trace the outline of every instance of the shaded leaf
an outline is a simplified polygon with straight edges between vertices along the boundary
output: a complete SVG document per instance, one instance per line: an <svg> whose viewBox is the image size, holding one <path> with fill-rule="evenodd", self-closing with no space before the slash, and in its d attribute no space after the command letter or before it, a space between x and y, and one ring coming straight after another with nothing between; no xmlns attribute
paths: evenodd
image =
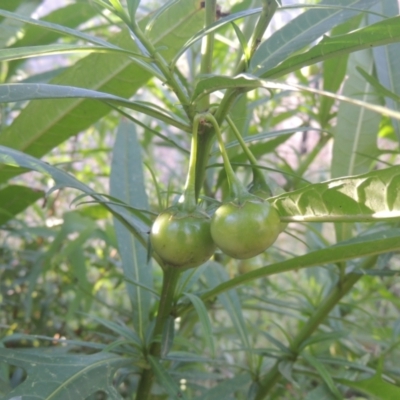
<svg viewBox="0 0 400 400"><path fill-rule="evenodd" d="M373 54L375 63L376 73L381 83L392 93L400 94L400 71L398 67L400 60L400 44L396 43L383 47L377 47L373 49ZM383 15L394 16L399 14L399 3L395 0L382 0L372 9ZM385 102L386 106L394 110L400 111L400 103L392 100L390 97L386 97ZM400 123L398 120L392 119L392 123L399 142L400 142ZM381 18L374 15L369 15L368 20L372 22L375 22ZM382 21L386 22L387 20Z"/></svg>
<svg viewBox="0 0 400 400"><path fill-rule="evenodd" d="M148 209L148 201L144 183L141 147L137 137L135 126L131 123L122 121L119 127L113 149L113 156L110 180L110 191L111 195L118 198L131 206L143 209ZM135 238L121 222L115 219L114 226L117 238L119 251L121 256L123 269L127 284L127 289L132 307L134 327L139 336L143 339L149 319L149 312L151 297L151 293L132 282L137 281L152 289L151 265L147 259L147 251Z"/></svg>
<svg viewBox="0 0 400 400"><path fill-rule="evenodd" d="M41 198L44 198L44 192L40 190L32 189L28 187L16 185L10 185L0 190L0 226L4 224L11 219Z"/></svg>
<svg viewBox="0 0 400 400"><path fill-rule="evenodd" d="M159 383L163 388L169 395L174 400L187 400L187 398L183 391L182 392L178 386L168 373L166 369L162 365L159 360L154 357L150 356L149 355L148 359L152 369Z"/></svg>
<svg viewBox="0 0 400 400"><path fill-rule="evenodd" d="M370 378L358 381L351 381L346 379L338 378L334 378L337 382L360 391L369 395L371 395L380 400L396 400L400 398L400 387L386 381L382 377L379 373Z"/></svg>
<svg viewBox="0 0 400 400"><path fill-rule="evenodd" d="M58 188L63 187L68 187L77 189L89 195L102 204L132 231L145 247L147 242L145 235L149 228L141 219L136 217L124 208L115 205L111 205L106 202L103 196L98 194L84 184L79 181L71 175L38 159L15 150L0 145L0 163L13 166L17 166L36 171L53 178Z"/></svg>
<svg viewBox="0 0 400 400"><path fill-rule="evenodd" d="M314 357L309 354L306 353L302 353L302 358L309 364L314 368L315 368L318 374L323 380L330 390L335 396L335 398L340 399L342 399L342 396L340 392L335 385L334 381L328 371L322 363Z"/></svg>
<svg viewBox="0 0 400 400"><path fill-rule="evenodd" d="M47 353L42 350L13 350L0 348L0 356L9 364L23 368L27 373L26 380L10 392L3 400L15 400L21 396L24 400L51 399L83 399L99 391L104 391L113 400L121 400L122 398L112 385L113 376L117 369L130 363L130 360L110 353L98 353L90 355L75 355L71 354L61 355Z"/></svg>
<svg viewBox="0 0 400 400"><path fill-rule="evenodd" d="M254 361L253 354L249 351L251 347L249 339L250 335L247 328L243 314L240 298L235 290L231 290L217 297L228 314L231 320L236 333L241 341L250 369L254 366ZM220 264L215 263L204 271L210 285L215 285L225 281L229 281L229 277L227 273Z"/></svg>
<svg viewBox="0 0 400 400"><path fill-rule="evenodd" d="M208 315L208 312L202 300L197 296L193 294L189 293L183 293L190 300L194 307L198 315L200 323L201 324L205 341L210 349L212 357L215 357L215 348L212 329L210 319Z"/></svg>
<svg viewBox="0 0 400 400"><path fill-rule="evenodd" d="M234 396L235 392L239 391L243 391L251 382L251 376L248 374L237 374L234 378L225 380L214 387L202 393L202 395L195 398L195 400L228 400L236 398Z"/></svg>
<svg viewBox="0 0 400 400"><path fill-rule="evenodd" d="M367 172L370 168L371 160L378 156L377 137L381 116L371 110L365 109L352 104L346 104L341 101L337 115L337 122L334 135L334 140L332 153L331 174L333 178L344 176L355 175ZM370 83L357 71L357 67L362 66L366 68L369 74L372 73L374 67L371 50L364 50L354 53L349 57L347 71L347 77L342 91L345 96L360 100L369 104L379 104L380 100Z"/></svg>

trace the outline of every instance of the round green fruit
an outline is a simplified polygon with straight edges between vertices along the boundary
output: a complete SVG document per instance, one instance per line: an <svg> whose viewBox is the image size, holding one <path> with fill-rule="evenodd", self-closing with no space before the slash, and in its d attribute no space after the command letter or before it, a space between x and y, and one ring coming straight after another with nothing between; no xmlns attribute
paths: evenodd
<svg viewBox="0 0 400 400"><path fill-rule="evenodd" d="M268 202L253 196L241 203L231 202L225 203L216 210L211 222L211 236L218 247L226 254L237 259L245 259L253 257L263 252L274 243L278 236L281 228L280 219L278 213Z"/></svg>
<svg viewBox="0 0 400 400"><path fill-rule="evenodd" d="M197 209L190 213L182 211L175 207L171 207L160 214L153 223L150 234L150 240L153 249L166 264L172 267L185 269L195 267L200 265L207 261L214 253L216 246L212 239L210 231L210 216Z"/></svg>

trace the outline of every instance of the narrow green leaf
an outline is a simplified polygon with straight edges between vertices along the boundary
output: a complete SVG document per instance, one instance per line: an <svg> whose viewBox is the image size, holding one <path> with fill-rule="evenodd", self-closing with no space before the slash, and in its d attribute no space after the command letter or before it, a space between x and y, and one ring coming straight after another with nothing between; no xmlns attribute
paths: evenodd
<svg viewBox="0 0 400 400"><path fill-rule="evenodd" d="M381 83L392 93L400 94L400 71L398 67L400 60L400 44L396 43L383 47L377 47L373 49L373 53L377 75ZM393 16L399 15L399 4L397 0L381 0L373 9L382 15ZM396 111L400 111L400 103L392 100L390 97L386 97L385 100L386 106ZM392 124L395 131L399 142L400 142L400 123L398 120L392 119ZM368 15L368 21L375 22L381 19L375 15Z"/></svg>
<svg viewBox="0 0 400 400"><path fill-rule="evenodd" d="M199 320L202 327L203 331L204 338L207 344L210 349L212 357L215 357L215 347L213 338L213 334L210 320L208 314L207 310L202 300L197 296L193 294L189 293L183 293L190 300L194 307L199 317Z"/></svg>
<svg viewBox="0 0 400 400"><path fill-rule="evenodd" d="M317 184L312 184L296 191L285 193L269 199L271 203L278 211L282 221L327 222L355 222L383 220L395 218L400 218L400 165L380 170L356 176L335 179Z"/></svg>
<svg viewBox="0 0 400 400"><path fill-rule="evenodd" d="M75 28L96 16L97 12L91 4L84 2L78 2L80 3L69 4L64 7L56 9L43 17L42 20L71 28ZM11 47L13 48L43 45L57 42L58 39L65 36L61 33L47 30L37 26L29 24L25 24L23 31L18 35L18 37ZM8 77L12 77L18 67L21 63L21 60L9 62L7 73ZM23 37L21 34L23 32Z"/></svg>
<svg viewBox="0 0 400 400"><path fill-rule="evenodd" d="M22 167L26 169L33 170L52 177L56 183L57 187L71 187L86 193L102 204L132 231L145 247L147 242L145 235L149 228L149 226L122 207L108 204L103 197L67 173L40 160L15 150L0 145L0 163L13 166Z"/></svg>
<svg viewBox="0 0 400 400"><path fill-rule="evenodd" d="M400 96L395 93L391 91L381 84L377 78L366 71L361 67L357 67L356 69L362 76L375 90L380 96L385 96L396 102L400 102Z"/></svg>
<svg viewBox="0 0 400 400"><path fill-rule="evenodd" d="M174 400L188 400L184 392L180 390L178 386L168 373L166 369L162 365L159 360L152 356L149 356L148 359L152 369L158 381L161 386L169 395Z"/></svg>
<svg viewBox="0 0 400 400"><path fill-rule="evenodd" d="M214 387L202 393L201 396L196 397L194 400L214 400L231 399L234 394L239 391L244 392L245 388L251 383L251 376L248 374L238 374L233 378L225 380Z"/></svg>
<svg viewBox="0 0 400 400"><path fill-rule="evenodd" d="M131 20L135 20L135 18L136 12L140 2L140 0L127 0L128 12L130 16Z"/></svg>
<svg viewBox="0 0 400 400"><path fill-rule="evenodd" d="M343 35L333 36L324 36L322 40L308 51L291 57L282 62L279 66L273 68L260 75L263 78L275 78L297 70L305 66L314 64L318 62L344 55L360 50L367 49L372 47L381 46L400 41L400 17L398 16L374 24Z"/></svg>
<svg viewBox="0 0 400 400"><path fill-rule="evenodd" d="M107 105L92 100L76 99L67 99L63 100L44 100L40 102L32 102L27 105L9 127L0 132L0 144L20 150L32 155L39 157L69 138L86 129L100 118L109 113L110 109ZM137 90L151 78L152 74L136 64L125 56L105 54L91 54L78 62L53 79L52 83L57 85L81 87L88 89L105 92L126 98L130 98ZM155 46L165 46L162 55L166 60L170 60L183 43L201 27L203 22L202 13L198 7L198 0L179 0L172 7L162 14L148 36ZM115 46L137 52L137 48L134 44L127 29L113 36L112 42ZM0 169L0 181L4 182L11 177L22 172L19 168L4 168ZM144 19L139 24L143 29L149 19Z"/></svg>
<svg viewBox="0 0 400 400"><path fill-rule="evenodd" d="M339 90L345 77L347 66L348 54L334 56L334 58L324 59L322 66L323 90L335 93ZM329 98L321 95L318 110L318 114L321 127L327 127L331 118L335 115L336 109L332 109L335 102L334 98ZM361 15L352 18L344 23L339 25L332 29L330 37L333 37L346 34L359 28L363 16ZM281 63L282 67L286 60ZM313 47L311 51L315 48Z"/></svg>
<svg viewBox="0 0 400 400"><path fill-rule="evenodd" d="M309 354L305 353L302 353L302 358L309 364L314 368L315 368L319 375L323 380L326 384L330 390L335 396L338 399L342 399L342 396L340 392L335 385L335 384L330 374L323 364L318 360L314 357Z"/></svg>
<svg viewBox="0 0 400 400"><path fill-rule="evenodd" d="M9 364L23 368L27 373L27 378L19 385L4 397L3 400L14 400L18 399L31 400L44 399L48 400L63 399L84 399L93 394L102 391L109 395L112 400L123 400L112 385L113 378L117 369L130 363L129 359L109 353L103 352L90 355L81 355L69 354L63 355L47 353L41 349L0 349L0 357Z"/></svg>
<svg viewBox="0 0 400 400"><path fill-rule="evenodd" d="M6 84L0 85L0 103L15 102L29 100L58 99L77 98L88 98L108 102L134 110L162 120L167 123L184 130L190 130L189 126L173 118L168 114L160 112L159 109L153 106L149 103L139 102L133 102L118 96L102 92L76 87L37 83L38 84L30 84L17 83L13 84Z"/></svg>
<svg viewBox="0 0 400 400"><path fill-rule="evenodd" d="M23 26L24 24L21 22L16 22L15 20L9 19L0 15L0 48L8 45L9 41L14 39ZM1 5L2 9L10 11L12 10L16 12L21 15L29 15L33 13L40 4L42 2L39 0L33 0L28 2L24 1L16 0L13 5L9 4L10 0L2 0Z"/></svg>
<svg viewBox="0 0 400 400"><path fill-rule="evenodd" d="M351 381L347 379L335 378L338 383L342 384L360 391L368 395L371 395L380 400L396 400L400 398L400 387L388 382L382 378L381 374L379 373L370 378L358 381Z"/></svg>
<svg viewBox="0 0 400 400"><path fill-rule="evenodd" d="M309 45L338 24L342 23L360 13L359 12L348 8L338 8L330 9L325 8L323 9L311 9L301 14L296 18L277 31L261 44L252 58L250 64L249 72L260 77L286 59L289 55L299 51L306 46ZM378 0L337 0L333 2L329 0L325 0L320 3L322 5L330 5L352 7L362 10L366 10L376 4Z"/></svg>
<svg viewBox="0 0 400 400"><path fill-rule="evenodd" d="M291 258L287 260L275 263L241 275L219 284L200 296L203 301L209 300L222 293L251 281L276 274L306 268L326 265L357 258L366 257L400 250L400 229L389 229L375 234L363 235L334 245L326 248L310 252L307 254ZM192 307L184 307L177 312L180 315Z"/></svg>
<svg viewBox="0 0 400 400"><path fill-rule="evenodd" d="M4 224L11 219L41 198L44 198L44 192L40 190L34 189L28 187L17 185L10 185L0 190L0 226Z"/></svg>
<svg viewBox="0 0 400 400"><path fill-rule="evenodd" d="M142 343L138 335L129 328L121 323L119 324L109 320L93 315L87 315L87 317L95 321L104 326L116 334L126 339L137 346L137 347L141 349Z"/></svg>
<svg viewBox="0 0 400 400"><path fill-rule="evenodd" d="M19 60L34 57L61 54L76 53L115 53L124 54L131 57L136 57L150 61L149 59L141 55L141 54L118 48L109 48L101 46L91 46L71 44L53 44L49 45L38 45L27 47L22 47L3 49L0 54L0 61Z"/></svg>
<svg viewBox="0 0 400 400"><path fill-rule="evenodd" d="M336 100L344 102L376 112L376 113L395 118L400 120L400 112L395 111L386 107L367 102L354 98L325 91L302 85L292 83L288 84L285 84L273 81L266 81L265 79L263 87L270 89L289 90L303 91L333 98Z"/></svg>
<svg viewBox="0 0 400 400"><path fill-rule="evenodd" d="M7 18L15 19L15 20L41 27L41 28L77 38L95 44L106 47L114 48L118 47L107 41L85 33L75 29L70 28L54 23L42 20L35 19L24 16L20 14L7 11L0 9L0 15Z"/></svg>
<svg viewBox="0 0 400 400"><path fill-rule="evenodd" d="M337 115L337 122L334 137L334 141L332 153L331 172L332 177L336 177L354 175L366 172L370 169L372 159L378 156L377 137L381 116L373 111L350 104L340 103ZM357 71L357 67L362 66L371 74L374 67L371 50L363 50L352 54L348 59L347 78L344 84L343 95L349 97L357 99L370 104L380 104L380 99L369 82Z"/></svg>
<svg viewBox="0 0 400 400"><path fill-rule="evenodd" d="M246 65L246 71L247 69L250 58L250 49L248 45L246 37L240 29L235 22L230 22L233 27L242 49L243 54Z"/></svg>
<svg viewBox="0 0 400 400"><path fill-rule="evenodd" d="M120 122L113 150L110 184L110 194L131 206L143 209L148 209L148 201L144 183L141 147L137 137L135 126L128 122ZM143 340L149 320L151 293L138 285L134 285L129 281L137 281L152 289L153 284L151 270L151 264L147 262L147 250L135 238L120 221L114 218L114 226L118 242L118 246L122 261L122 266L127 284L127 289L132 307L134 329Z"/></svg>
<svg viewBox="0 0 400 400"><path fill-rule="evenodd" d="M243 316L240 298L235 290L231 290L218 296L218 299L229 315L236 332L243 346L249 366L250 370L255 366L253 354L248 350L252 348L249 339L250 335L247 329L245 321ZM205 274L210 285L214 286L218 283L229 281L229 276L223 267L219 263L215 263L207 269L206 268Z"/></svg>

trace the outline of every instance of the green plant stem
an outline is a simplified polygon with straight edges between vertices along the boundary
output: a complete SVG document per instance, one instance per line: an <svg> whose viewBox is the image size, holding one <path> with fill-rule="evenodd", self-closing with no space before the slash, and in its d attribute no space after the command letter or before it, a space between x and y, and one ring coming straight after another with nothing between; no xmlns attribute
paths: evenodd
<svg viewBox="0 0 400 400"><path fill-rule="evenodd" d="M159 357L161 352L161 343L163 330L171 313L173 305L175 290L181 271L178 269L170 267L166 267L163 272L163 281L162 288L154 330L153 329L152 341L148 354L152 356ZM142 372L137 391L136 398L142 400L149 400L151 393L151 389L154 377L154 372L150 369L146 369Z"/></svg>
<svg viewBox="0 0 400 400"><path fill-rule="evenodd" d="M211 149L213 136L214 132L211 130L205 130L199 139L196 175L197 179L196 186L196 198L199 194L204 181L206 168L209 158L209 154ZM264 0L263 5L263 9L251 39L250 50L250 57L253 55L263 35L277 8L277 4L275 0ZM215 118L218 124L221 125L235 101L240 95L244 93L243 89L228 89L225 94L215 114ZM244 71L246 66L246 62L244 59L238 66L234 74L235 75Z"/></svg>
<svg viewBox="0 0 400 400"><path fill-rule="evenodd" d="M304 348L304 343L315 331L339 302L363 276L359 274L349 273L345 278L343 282L339 282L334 286L329 294L318 307L299 332L291 343L290 348L293 354L293 360L294 362ZM280 380L281 374L279 370L279 360L275 364L260 383L260 388L254 400L263 400L278 381ZM367 258L363 262L361 268L365 270L371 268L376 264L377 256Z"/></svg>
<svg viewBox="0 0 400 400"><path fill-rule="evenodd" d="M189 212L193 211L196 208L197 202L195 194L196 170L197 160L198 134L198 130L200 119L200 115L196 115L193 121L192 133L191 150L187 178L183 195L180 200L182 204L183 209Z"/></svg>
<svg viewBox="0 0 400 400"><path fill-rule="evenodd" d="M203 39L201 53L202 53L200 71L200 75L209 74L212 72L212 66L214 43L214 33L210 33ZM215 0L205 0L205 27L210 26L214 21L215 23L217 1ZM197 106L198 111L207 111L210 105L209 100L209 96L204 96L199 102Z"/></svg>
<svg viewBox="0 0 400 400"><path fill-rule="evenodd" d="M166 80L166 84L172 89L178 98L189 119L192 119L193 115L194 115L192 107L190 106L190 102L187 92L186 94L182 85L176 78L172 71L170 69L167 62L155 48L151 42L142 31L136 22L132 21L129 25L133 32L137 37L146 49L154 60Z"/></svg>
<svg viewBox="0 0 400 400"><path fill-rule="evenodd" d="M271 193L271 191L265 179L263 174L258 167L256 159L251 151L246 144L241 135L234 122L228 114L226 119L235 136L249 161L252 165L253 179L253 184L258 184L264 189Z"/></svg>
<svg viewBox="0 0 400 400"><path fill-rule="evenodd" d="M208 113L204 115L204 119L212 124L215 133L218 141L220 150L224 163L225 170L226 172L231 194L235 198L240 197L243 195L247 194L247 191L242 184L235 174L226 151L223 140L222 135L218 123L212 114Z"/></svg>
<svg viewBox="0 0 400 400"><path fill-rule="evenodd" d="M235 71L235 75L245 71L247 67L248 62L254 54L257 49L268 26L278 6L276 0L263 0L263 8L259 18L253 32L253 34L250 40L249 53L249 59L242 58Z"/></svg>

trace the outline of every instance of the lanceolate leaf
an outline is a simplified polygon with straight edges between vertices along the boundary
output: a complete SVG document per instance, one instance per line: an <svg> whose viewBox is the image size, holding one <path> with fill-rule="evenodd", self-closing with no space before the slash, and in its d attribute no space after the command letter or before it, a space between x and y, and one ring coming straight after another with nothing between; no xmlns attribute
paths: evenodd
<svg viewBox="0 0 400 400"><path fill-rule="evenodd" d="M28 187L16 185L10 185L0 190L0 226L4 224L9 220L15 217L19 213L35 202L39 199L44 197L44 191L32 189Z"/></svg>
<svg viewBox="0 0 400 400"><path fill-rule="evenodd" d="M354 175L367 172L370 168L371 163L374 157L378 156L377 139L377 134L382 116L368 109L351 104L347 104L340 102L337 118L337 123L335 128L331 167L331 177L335 177ZM374 67L371 50L368 49L354 53L349 57L347 71L348 76L345 82L343 90L343 95L360 100L369 104L379 104L380 100L371 84L357 71L357 67L361 66L366 69L368 74L372 74Z"/></svg>
<svg viewBox="0 0 400 400"><path fill-rule="evenodd" d="M57 9L43 17L42 20L71 28L75 28L89 20L97 14L97 10L91 5L88 3L80 2L78 3L70 4L62 8ZM24 36L20 37L12 44L11 48L35 46L49 44L55 42L65 34L57 33L59 32L50 31L34 25L29 24L24 27ZM21 62L20 60L9 62L7 70L7 76L11 77L14 73L16 69Z"/></svg>
<svg viewBox="0 0 400 400"><path fill-rule="evenodd" d="M181 47L172 61L171 64L174 65L182 54L192 45L197 41L212 32L213 32L223 26L230 23L235 20L253 15L258 14L262 11L261 7L257 8L246 10L231 14L218 20L209 26L205 28L197 33L191 38Z"/></svg>
<svg viewBox="0 0 400 400"><path fill-rule="evenodd" d="M273 34L271 37L261 44L251 60L249 70L253 75L262 76L271 69L276 66L291 54L300 50L310 44L339 23L343 23L350 18L358 14L359 12L345 8L346 9L313 9L306 11ZM366 10L376 4L378 0L327 0L320 3L323 5L330 5L352 7Z"/></svg>
<svg viewBox="0 0 400 400"><path fill-rule="evenodd" d="M51 177L55 182L58 188L63 187L68 187L77 189L89 195L102 204L117 218L135 234L145 248L147 243L146 237L146 233L150 227L141 220L137 218L123 207L117 206L112 204L108 204L105 197L95 192L87 186L67 173L40 160L13 149L0 146L0 163L8 165L22 167L25 169L36 171Z"/></svg>
<svg viewBox="0 0 400 400"><path fill-rule="evenodd" d="M47 55L51 55L73 53L91 53L95 52L102 53L118 53L140 58L141 59L145 59L147 58L138 53L134 53L123 49L103 47L104 46L95 46L63 44L54 44L50 45L38 45L27 47L20 47L16 48L2 49L0 56L0 61L20 60L23 59Z"/></svg>
<svg viewBox="0 0 400 400"><path fill-rule="evenodd" d="M114 146L112 166L110 180L110 192L112 196L120 199L130 206L142 209L148 209L148 204L143 175L143 165L141 153L141 147L138 141L134 124L122 122L119 128ZM151 265L147 260L147 251L118 219L114 219L114 223L124 275L127 280L127 289L132 306L133 318L133 324L137 333L143 341L149 315L151 296L150 292L132 283L132 281L137 281L152 289L152 282Z"/></svg>
<svg viewBox="0 0 400 400"><path fill-rule="evenodd" d="M291 57L282 62L279 66L273 68L261 75L264 78L275 78L309 65L325 60L372 47L381 46L392 43L400 42L400 17L397 16L357 30L347 34L330 37L326 36L315 46L308 51Z"/></svg>
<svg viewBox="0 0 400 400"><path fill-rule="evenodd" d="M400 218L400 166L396 166L385 169L375 171L362 175L335 179L325 182L310 185L304 188L277 196L269 199L280 214L282 221L299 221L310 222L314 221L327 222L355 222L383 220L395 218Z"/></svg>
<svg viewBox="0 0 400 400"><path fill-rule="evenodd" d="M0 9L0 15L4 17L10 18L19 21L41 27L45 29L63 34L69 36L75 37L86 41L92 43L107 47L116 47L116 46L102 39L89 35L78 30L73 29L60 25L42 20L39 20L24 16L20 14L6 11Z"/></svg>
<svg viewBox="0 0 400 400"><path fill-rule="evenodd" d="M343 261L386 253L400 250L400 229L391 229L375 233L361 236L318 250L310 252L304 255L289 258L289 259L269 265L233 278L214 287L200 296L203 301L212 299L216 296L238 286L242 285L247 282L285 272L337 263ZM193 307L186 306L179 310L177 314L181 315ZM365 271L358 271L359 274L365 274Z"/></svg>
<svg viewBox="0 0 400 400"><path fill-rule="evenodd" d="M232 324L245 352L250 371L255 366L255 361L252 353L247 350L251 348L249 337L250 337L245 321L239 297L235 289L220 295L218 299L228 314L232 322ZM205 274L210 285L214 285L218 282L221 283L230 279L227 273L220 264L215 263L215 264L206 269Z"/></svg>
<svg viewBox="0 0 400 400"><path fill-rule="evenodd" d="M364 393L371 395L380 400L397 400L400 396L400 387L383 379L381 375L377 373L377 374L370 378L362 380L354 381L347 379L338 378L334 379L339 383L355 389Z"/></svg>
<svg viewBox="0 0 400 400"><path fill-rule="evenodd" d="M77 87L57 85L37 83L38 84L29 84L18 83L14 84L8 84L0 85L0 103L15 102L27 100L57 99L76 98L88 98L107 102L121 106L152 116L172 125L176 126L187 131L189 127L166 114L162 113L157 109L150 105L142 102L133 102L118 96L106 93Z"/></svg>
<svg viewBox="0 0 400 400"><path fill-rule="evenodd" d="M376 72L380 82L392 92L400 95L400 70L398 66L400 62L400 44L396 43L383 47L374 48L373 53L375 64ZM399 15L399 4L397 0L382 0L372 9L383 15ZM385 97L386 106L395 110L400 111L400 103L395 101L389 97ZM392 123L400 143L400 121L392 119ZM375 22L381 19L374 15L368 15L368 21ZM384 20L383 23L385 23L389 20Z"/></svg>
<svg viewBox="0 0 400 400"><path fill-rule="evenodd" d="M150 356L148 358L151 367L158 381L158 382L169 395L171 399L176 400L182 399L183 400L187 400L186 395L182 392L177 384L168 373L168 372L163 366L160 362L160 360L154 357Z"/></svg>
<svg viewBox="0 0 400 400"><path fill-rule="evenodd" d="M27 372L27 379L5 396L2 400L13 400L20 399L29 400L84 399L102 390L113 400L123 400L112 384L114 375L117 370L133 361L114 354L104 352L91 355L85 354L81 355L65 354L60 355L38 349L34 350L15 350L0 348L0 357L9 364L22 368Z"/></svg>
<svg viewBox="0 0 400 400"><path fill-rule="evenodd" d="M29 103L10 126L0 133L0 144L6 146L15 148L37 157L41 156L70 137L89 127L93 123L110 111L109 107L96 101L83 99L67 99L58 101L50 100ZM91 54L80 61L53 80L53 84L79 87L108 93L125 98L129 98L144 84L151 78L151 74L132 62L128 57L108 54ZM165 46L162 54L165 59L171 59L184 42L202 26L203 20L203 13L198 6L198 0L180 0L162 14L149 35L155 46ZM119 47L133 51L137 51L128 32L124 30L113 38L112 43ZM11 177L21 172L21 169L0 169L0 181L4 182ZM146 24L146 18L140 24L143 28Z"/></svg>

